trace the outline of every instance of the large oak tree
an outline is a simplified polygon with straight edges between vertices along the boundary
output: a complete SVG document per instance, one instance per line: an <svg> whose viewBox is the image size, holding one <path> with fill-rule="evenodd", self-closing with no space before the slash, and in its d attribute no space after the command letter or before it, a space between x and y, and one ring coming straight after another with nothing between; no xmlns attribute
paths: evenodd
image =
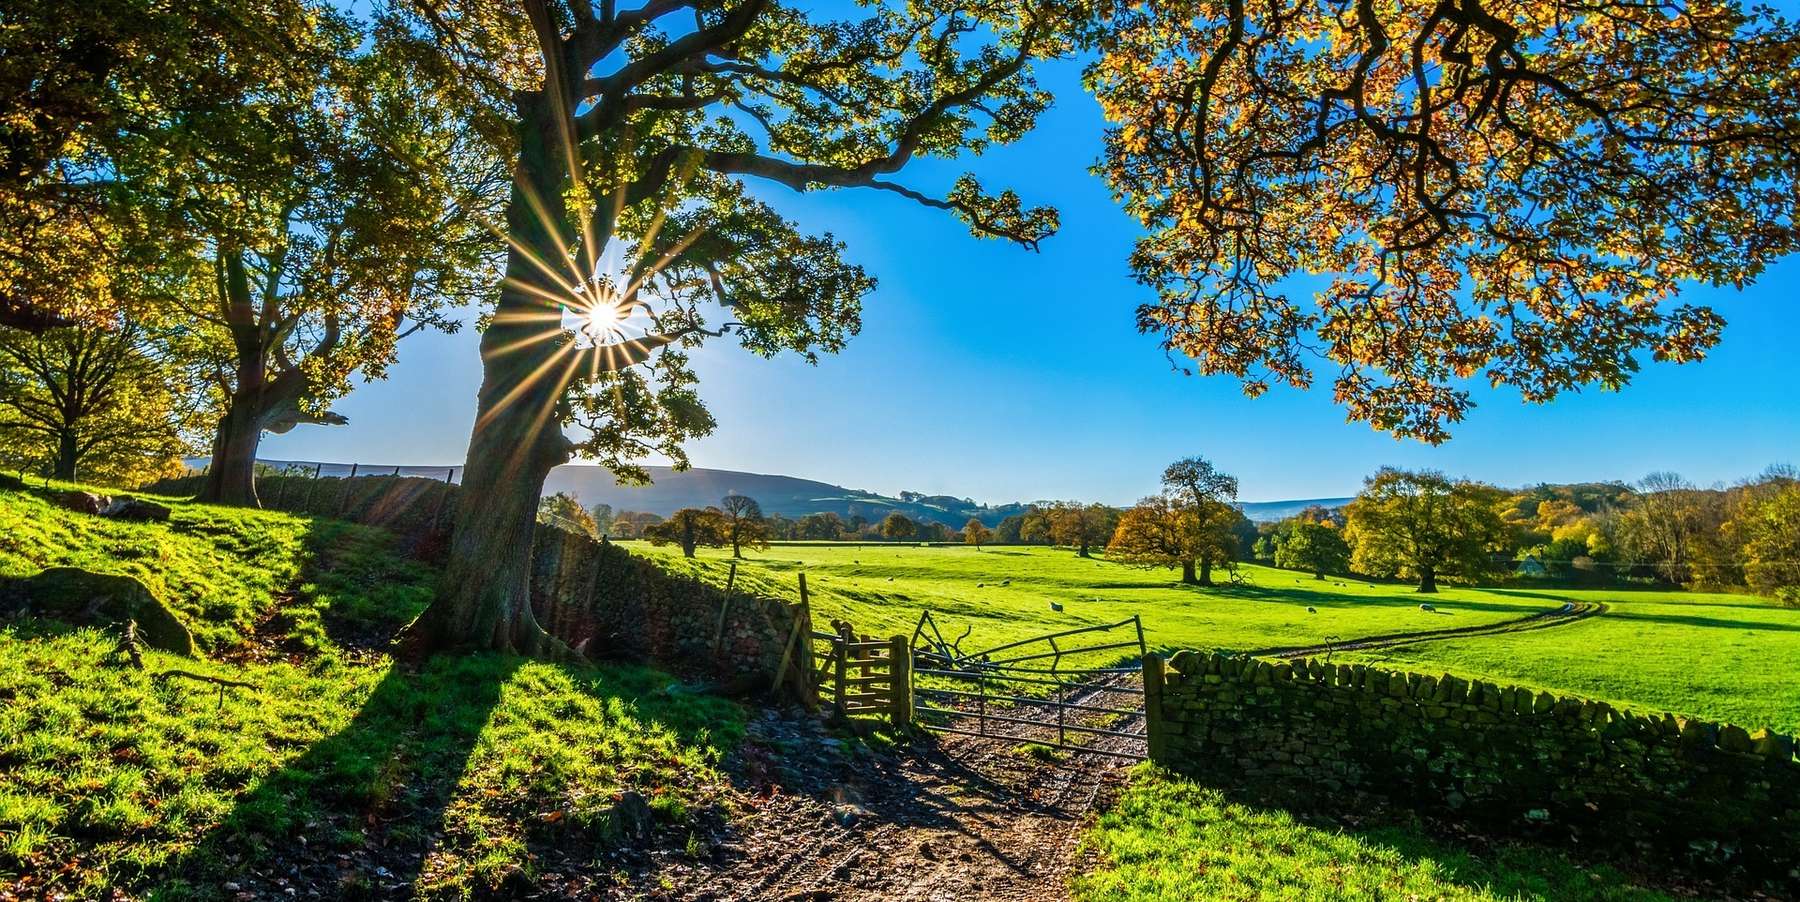
<svg viewBox="0 0 1800 902"><path fill-rule="evenodd" d="M1657 360L1696 361L1718 341L1723 321L1714 311L1679 299L1686 283L1742 286L1796 246L1800 136L1800 31L1768 10L1725 0L1529 0L1501 3L1472 0L1150 0L1118 10L1088 79L1112 122L1100 170L1147 230L1130 259L1136 273L1158 296L1138 310L1138 324L1204 373L1239 376L1252 396L1277 383L1308 387L1321 362L1350 417L1398 434L1437 443L1473 403L1463 381L1477 377L1539 403L1590 384L1611 390L1626 385L1644 352ZM1289 297L1283 280L1308 272L1334 276L1309 303Z"/></svg>
<svg viewBox="0 0 1800 902"><path fill-rule="evenodd" d="M444 590L408 633L421 649L464 645L563 655L534 620L528 602L531 515L546 472L578 451L628 477L644 476L634 462L652 451L683 461L681 443L713 426L695 390L685 350L728 332L754 354L833 352L857 329L859 302L873 284L829 235L807 235L746 189L746 181L798 190L858 187L891 193L955 214L979 233L1033 246L1056 226L1053 211L1025 208L1011 192L990 193L967 175L940 192L911 187L890 178L918 157L949 157L1018 139L1050 100L1031 78L1032 61L1066 52L1073 16L1054 0L943 0L862 6L846 21L769 0L649 0L625 8L610 0L489 0L451 5L411 0L386 9L384 40L406 46L511 161L511 197L503 228L511 252L482 343L483 377ZM585 430L580 447L563 435L568 424Z"/></svg>

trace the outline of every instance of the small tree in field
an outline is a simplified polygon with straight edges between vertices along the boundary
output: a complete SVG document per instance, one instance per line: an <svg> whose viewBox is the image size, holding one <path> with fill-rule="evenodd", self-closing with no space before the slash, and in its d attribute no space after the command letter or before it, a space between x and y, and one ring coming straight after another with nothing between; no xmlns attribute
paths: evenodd
<svg viewBox="0 0 1800 902"><path fill-rule="evenodd" d="M962 535L964 543L975 546L978 551L981 545L991 540L992 532L976 518L970 518L965 524L962 531Z"/></svg>
<svg viewBox="0 0 1800 902"><path fill-rule="evenodd" d="M1210 571L1215 564L1225 564L1235 559L1242 552L1236 530L1242 516L1233 505L1237 496L1238 484L1236 478L1217 470L1209 461L1200 457L1189 457L1170 464L1162 475L1164 495L1169 504L1186 511L1191 519L1193 555L1190 561L1199 565L1197 583L1211 586Z"/></svg>
<svg viewBox="0 0 1800 902"><path fill-rule="evenodd" d="M883 519L880 525L880 534L890 540L899 541L913 537L917 532L917 525L909 518L895 511Z"/></svg>
<svg viewBox="0 0 1800 902"><path fill-rule="evenodd" d="M686 508L677 511L666 520L644 528L641 534L655 545L678 544L685 557L693 558L698 547L723 547L727 544L725 518L719 510L712 508L701 509Z"/></svg>
<svg viewBox="0 0 1800 902"><path fill-rule="evenodd" d="M1342 572L1349 566L1350 550L1339 529L1322 523L1297 520L1290 524L1284 536L1275 547L1274 562L1277 567L1312 572L1316 579L1323 579L1326 573Z"/></svg>
<svg viewBox="0 0 1800 902"><path fill-rule="evenodd" d="M733 558L742 558L742 548L747 547L758 550L769 548L769 526L757 501L745 495L733 494L725 497L722 503L723 526L726 543L732 548Z"/></svg>
<svg viewBox="0 0 1800 902"><path fill-rule="evenodd" d="M1145 498L1123 513L1106 549L1107 559L1128 565L1150 568L1182 568L1182 583L1198 584L1195 561L1202 553L1201 525L1193 512L1167 495L1156 495Z"/></svg>
<svg viewBox="0 0 1800 902"><path fill-rule="evenodd" d="M1497 509L1505 498L1498 488L1466 480L1452 480L1437 471L1406 471L1385 467L1366 481L1364 489L1346 509L1345 537L1353 550L1352 563L1359 572L1388 576L1415 576L1420 593L1436 593L1438 576L1452 574L1471 579L1491 571L1491 552L1503 545L1509 533Z"/></svg>

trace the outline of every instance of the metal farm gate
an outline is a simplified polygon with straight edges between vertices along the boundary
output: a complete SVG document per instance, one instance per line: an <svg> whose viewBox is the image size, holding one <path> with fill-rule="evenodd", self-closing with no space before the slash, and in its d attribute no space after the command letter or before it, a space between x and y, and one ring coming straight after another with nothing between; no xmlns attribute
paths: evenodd
<svg viewBox="0 0 1800 902"><path fill-rule="evenodd" d="M1147 758L1142 664L1146 651L1141 620L1136 616L1115 623L1076 628L965 653L960 649L969 629L954 641L946 640L928 611L922 613L911 642L915 723L922 728L945 733L992 738L1136 760ZM1117 662L1135 652L1135 661L1128 666L1095 666L1096 662Z"/></svg>

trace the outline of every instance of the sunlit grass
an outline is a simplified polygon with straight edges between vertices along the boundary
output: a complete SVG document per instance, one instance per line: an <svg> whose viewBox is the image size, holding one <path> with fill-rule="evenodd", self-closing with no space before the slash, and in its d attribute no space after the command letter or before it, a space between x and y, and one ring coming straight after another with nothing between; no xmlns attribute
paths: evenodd
<svg viewBox="0 0 1800 902"><path fill-rule="evenodd" d="M1331 823L1310 823L1287 811L1232 801L1219 791L1147 766L1140 769L1116 806L1101 817L1085 842L1102 857L1102 867L1074 879L1075 902L1186 902L1190 900L1395 900L1655 900L1667 897L1636 888L1610 868L1586 868L1542 847L1506 845L1483 849L1429 839L1416 830L1396 825L1354 831Z"/></svg>
<svg viewBox="0 0 1800 902"><path fill-rule="evenodd" d="M287 515L177 503L172 525L124 524L64 511L25 494L1 492L0 575L22 575L56 562L143 574L157 592L204 589L176 611L214 649L243 650L252 626L263 654L194 660L146 650L144 672L124 665L113 633L25 619L0 626L0 890L94 898L116 887L166 898L208 897L268 857L301 849L324 858L418 848L415 887L422 894L465 896L488 891L543 841L601 846L613 839L608 814L620 792L638 790L663 819L684 819L717 793L720 757L741 737L743 714L737 703L668 691L669 676L639 667L565 667L488 654L435 659L418 671L395 669L384 655L338 645L335 630L382 637L417 614L430 598L434 572L398 557L392 538L378 530ZM251 684L247 690L158 675L177 668ZM318 887L327 898L358 890L348 885ZM121 549L159 549L153 557Z"/></svg>

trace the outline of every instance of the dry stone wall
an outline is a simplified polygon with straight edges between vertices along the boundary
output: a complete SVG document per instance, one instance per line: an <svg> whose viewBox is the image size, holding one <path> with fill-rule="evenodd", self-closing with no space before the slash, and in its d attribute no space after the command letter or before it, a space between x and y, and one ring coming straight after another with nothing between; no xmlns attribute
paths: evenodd
<svg viewBox="0 0 1800 902"><path fill-rule="evenodd" d="M772 683L790 638L794 636L790 665L810 649L807 623L801 605L725 591L692 579L676 577L650 561L632 555L616 545L542 525L534 533L533 611L548 631L595 656L649 659L683 670L703 672L716 679L749 683Z"/></svg>
<svg viewBox="0 0 1800 902"><path fill-rule="evenodd" d="M690 579L675 577L646 559L635 557L616 545L540 524L534 532L533 611L548 631L597 658L649 660L671 670L748 687L772 683L796 621L807 619L800 605L736 593L728 604L725 591ZM461 487L438 480L380 475L349 478L267 475L258 477L258 494L265 508L349 520L387 528L398 535L415 555L438 561L447 549ZM166 495L192 494L201 487L198 476L162 481L147 490ZM809 624L802 621L789 667L798 674L810 661Z"/></svg>
<svg viewBox="0 0 1800 902"><path fill-rule="evenodd" d="M1413 809L1498 829L1608 849L1630 860L1746 879L1800 893L1800 767L1792 737L1669 715L1643 715L1598 702L1472 680L1317 661L1280 661L1188 651L1146 665L1151 758L1172 769L1233 785L1268 787L1291 795L1376 796Z"/></svg>

